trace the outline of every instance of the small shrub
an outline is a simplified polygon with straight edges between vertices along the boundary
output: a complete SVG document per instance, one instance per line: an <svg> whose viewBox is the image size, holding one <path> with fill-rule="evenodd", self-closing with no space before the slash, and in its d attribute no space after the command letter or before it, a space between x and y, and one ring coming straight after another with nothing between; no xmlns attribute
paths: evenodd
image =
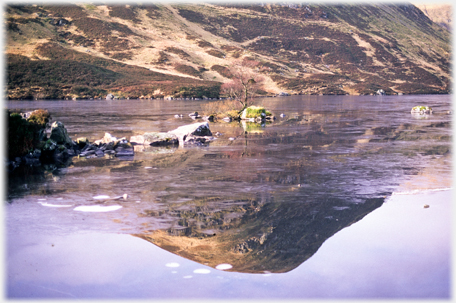
<svg viewBox="0 0 456 303"><path fill-rule="evenodd" d="M33 150L39 143L40 132L43 128L38 124L23 119L21 115L17 113L11 113L7 110L7 119L8 123L7 130L8 131L7 140L8 158L13 159L17 157L20 157ZM44 115L41 118L36 120L40 120ZM35 117L32 121L37 117Z"/></svg>
<svg viewBox="0 0 456 303"><path fill-rule="evenodd" d="M239 102L235 100L224 100L222 101L214 101L206 103L201 105L202 110L205 115L217 115L215 116L226 114L232 111L236 113L237 114L241 107ZM235 116L232 116L228 115L228 116L233 117Z"/></svg>
<svg viewBox="0 0 456 303"><path fill-rule="evenodd" d="M228 111L222 114L222 116L230 117L230 118L234 119L238 119L240 117L239 112L238 110L231 110L229 111Z"/></svg>
<svg viewBox="0 0 456 303"><path fill-rule="evenodd" d="M40 109L38 109L34 111L33 112L27 120L28 122L36 125L41 128L48 128L49 126L49 122L51 117L48 111L46 110Z"/></svg>

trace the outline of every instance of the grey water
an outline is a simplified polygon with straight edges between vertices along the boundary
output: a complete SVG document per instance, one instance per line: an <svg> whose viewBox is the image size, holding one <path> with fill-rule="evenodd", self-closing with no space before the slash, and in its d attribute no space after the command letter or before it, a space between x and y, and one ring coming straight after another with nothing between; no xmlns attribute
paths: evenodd
<svg viewBox="0 0 456 303"><path fill-rule="evenodd" d="M276 115L276 120L269 123L209 122L211 132L220 134L215 141L202 146L137 149L133 158L73 158L65 164L21 168L7 175L5 210L7 249L7 297L12 298L276 298L449 298L449 225L449 200L451 196L451 95L421 95L417 96L297 96L256 99L255 103L263 105ZM25 111L41 108L49 110L53 121L62 121L72 138L87 137L91 142L103 137L105 132L120 138L156 131L165 132L194 122L187 114L195 111L202 112L207 101L161 100L8 101L6 107ZM405 234L414 239L438 239L439 253L428 251L423 241L400 241ZM433 107L432 115L411 115L410 108L423 104ZM398 261L411 248L421 252L403 262ZM426 219L434 222L424 235L417 234ZM351 240L368 236L356 251ZM349 260L336 262L346 250L353 257ZM98 196L117 197L128 194L128 199L104 200ZM380 279L362 283L358 280L363 275ZM422 203L432 204L424 220ZM401 264L391 271L392 258ZM398 230L387 232L394 224L399 224Z"/></svg>

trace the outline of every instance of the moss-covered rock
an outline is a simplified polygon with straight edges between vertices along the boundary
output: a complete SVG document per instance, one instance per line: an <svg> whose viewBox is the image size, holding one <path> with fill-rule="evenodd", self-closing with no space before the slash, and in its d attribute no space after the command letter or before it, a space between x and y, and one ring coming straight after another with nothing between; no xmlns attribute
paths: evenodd
<svg viewBox="0 0 456 303"><path fill-rule="evenodd" d="M62 122L56 121L52 124L51 129L51 134L50 138L56 142L58 144L66 144L71 146L73 143L66 130Z"/></svg>
<svg viewBox="0 0 456 303"><path fill-rule="evenodd" d="M422 114L420 115L427 114L432 114L432 108L428 106L416 106L412 108L411 111L412 114Z"/></svg>
<svg viewBox="0 0 456 303"><path fill-rule="evenodd" d="M251 119L260 120L265 120L272 117L272 113L264 108L265 107L257 106L252 106L245 108L241 114L241 119L246 120L253 120Z"/></svg>
<svg viewBox="0 0 456 303"><path fill-rule="evenodd" d="M47 139L49 140L45 141L44 146L42 148L43 151L54 151L58 146L56 142L51 139Z"/></svg>

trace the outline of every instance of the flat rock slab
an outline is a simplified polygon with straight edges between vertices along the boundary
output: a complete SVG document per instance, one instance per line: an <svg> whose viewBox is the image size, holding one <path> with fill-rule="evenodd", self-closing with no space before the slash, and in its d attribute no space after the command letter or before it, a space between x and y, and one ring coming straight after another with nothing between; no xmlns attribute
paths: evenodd
<svg viewBox="0 0 456 303"><path fill-rule="evenodd" d="M182 137L186 135L201 136L212 136L212 134L210 130L208 122L203 122L199 123L195 123L179 127L176 129L168 132L169 134L173 134L177 136L178 137Z"/></svg>
<svg viewBox="0 0 456 303"><path fill-rule="evenodd" d="M200 123L195 123L187 125L182 126L174 130L167 132L170 134L177 136L180 146L184 146L186 142L187 144L200 141L201 140L195 140L195 138L200 137L208 137L212 136L209 126L208 122L202 122Z"/></svg>
<svg viewBox="0 0 456 303"><path fill-rule="evenodd" d="M210 130L208 122L203 122L199 123L196 123L182 126L176 129L169 132L167 133L172 134L177 136L179 140L179 144L183 146L186 141L187 137L189 138L192 137L207 137L212 136L212 132Z"/></svg>
<svg viewBox="0 0 456 303"><path fill-rule="evenodd" d="M182 126L174 130L165 133L161 132L149 132L142 135L132 136L129 142L135 146L133 150L140 151L145 150L141 146L145 147L150 146L166 146L177 145L184 146L184 144L190 145L193 144L198 144L196 145L207 143L215 139L210 130L208 122L202 122Z"/></svg>
<svg viewBox="0 0 456 303"><path fill-rule="evenodd" d="M179 143L178 138L176 135L168 133L154 132L148 132L150 133L145 133L142 135L132 136L130 139L130 143L137 144L137 145L156 146L161 146L174 145Z"/></svg>

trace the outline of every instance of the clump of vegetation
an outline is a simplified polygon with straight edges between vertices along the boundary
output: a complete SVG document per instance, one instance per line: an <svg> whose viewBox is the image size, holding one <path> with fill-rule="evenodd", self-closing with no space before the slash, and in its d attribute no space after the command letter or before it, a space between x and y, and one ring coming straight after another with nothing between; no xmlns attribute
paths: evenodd
<svg viewBox="0 0 456 303"><path fill-rule="evenodd" d="M156 60L155 63L159 65L164 64L165 64L169 63L170 59L169 61L169 56L166 52L162 51L159 52L159 56Z"/></svg>
<svg viewBox="0 0 456 303"><path fill-rule="evenodd" d="M28 122L36 125L41 128L48 128L51 116L47 110L40 109L36 109L38 110L33 111L27 120Z"/></svg>
<svg viewBox="0 0 456 303"><path fill-rule="evenodd" d="M87 15L83 8L76 5L71 4L69 5L46 5L42 7L45 10L52 12L55 17L64 17L74 19L86 17Z"/></svg>
<svg viewBox="0 0 456 303"><path fill-rule="evenodd" d="M213 65L210 69L217 72L218 73L222 76L228 78L232 78L233 76L229 69L230 68L224 67L226 66L217 65Z"/></svg>
<svg viewBox="0 0 456 303"><path fill-rule="evenodd" d="M128 26L120 23L114 22L109 22L93 18L87 17L89 18L80 18L73 21L73 24L78 27L78 29L84 32L87 37L95 39L105 39L113 36L111 32L115 31L122 37L130 36L131 35L135 35Z"/></svg>
<svg viewBox="0 0 456 303"><path fill-rule="evenodd" d="M147 12L146 16L152 19L156 19L156 18L160 17L161 13L161 9L157 5L151 4L144 4L142 5L134 6L135 10L141 9L146 11Z"/></svg>
<svg viewBox="0 0 456 303"><path fill-rule="evenodd" d="M8 110L6 111L7 117L7 140L8 158L13 159L24 155L38 147L45 134L45 130L49 127L50 115L47 110L40 109L35 111L25 120L22 115L18 113L12 113Z"/></svg>
<svg viewBox="0 0 456 303"><path fill-rule="evenodd" d="M115 5L109 7L110 9L109 16L113 17L117 17L126 20L130 20L134 22L140 22L135 13L131 8L126 7L126 5Z"/></svg>
<svg viewBox="0 0 456 303"><path fill-rule="evenodd" d="M225 54L224 53L214 49L213 49L206 51L206 53L212 56L220 58L224 58L225 56Z"/></svg>
<svg viewBox="0 0 456 303"><path fill-rule="evenodd" d="M177 71L184 74L190 75L196 77L200 77L200 72L191 66L182 64L178 64L173 68Z"/></svg>
<svg viewBox="0 0 456 303"><path fill-rule="evenodd" d="M411 113L427 114L431 114L432 112L432 108L428 106L416 106L412 108Z"/></svg>
<svg viewBox="0 0 456 303"><path fill-rule="evenodd" d="M204 86L186 87L184 86L177 89L173 92L173 96L176 97L185 98L189 97L204 98L218 98L220 91L220 85L216 85L212 86Z"/></svg>
<svg viewBox="0 0 456 303"><path fill-rule="evenodd" d="M208 116L213 116L217 118L221 119L225 117L229 117L233 119L239 118L239 112L241 108L241 104L235 100L225 100L219 101L209 102L201 105L204 114Z"/></svg>
<svg viewBox="0 0 456 303"><path fill-rule="evenodd" d="M190 58L190 55L186 52L179 48L173 47L167 47L165 50L166 52L173 53L177 55L181 58L183 59L187 59Z"/></svg>
<svg viewBox="0 0 456 303"><path fill-rule="evenodd" d="M204 40L198 40L197 43L198 46L202 48L211 47L215 47L212 44Z"/></svg>
<svg viewBox="0 0 456 303"><path fill-rule="evenodd" d="M272 114L263 107L259 106L250 106L245 109L245 114L244 112L243 117L248 118L254 118L271 116Z"/></svg>

